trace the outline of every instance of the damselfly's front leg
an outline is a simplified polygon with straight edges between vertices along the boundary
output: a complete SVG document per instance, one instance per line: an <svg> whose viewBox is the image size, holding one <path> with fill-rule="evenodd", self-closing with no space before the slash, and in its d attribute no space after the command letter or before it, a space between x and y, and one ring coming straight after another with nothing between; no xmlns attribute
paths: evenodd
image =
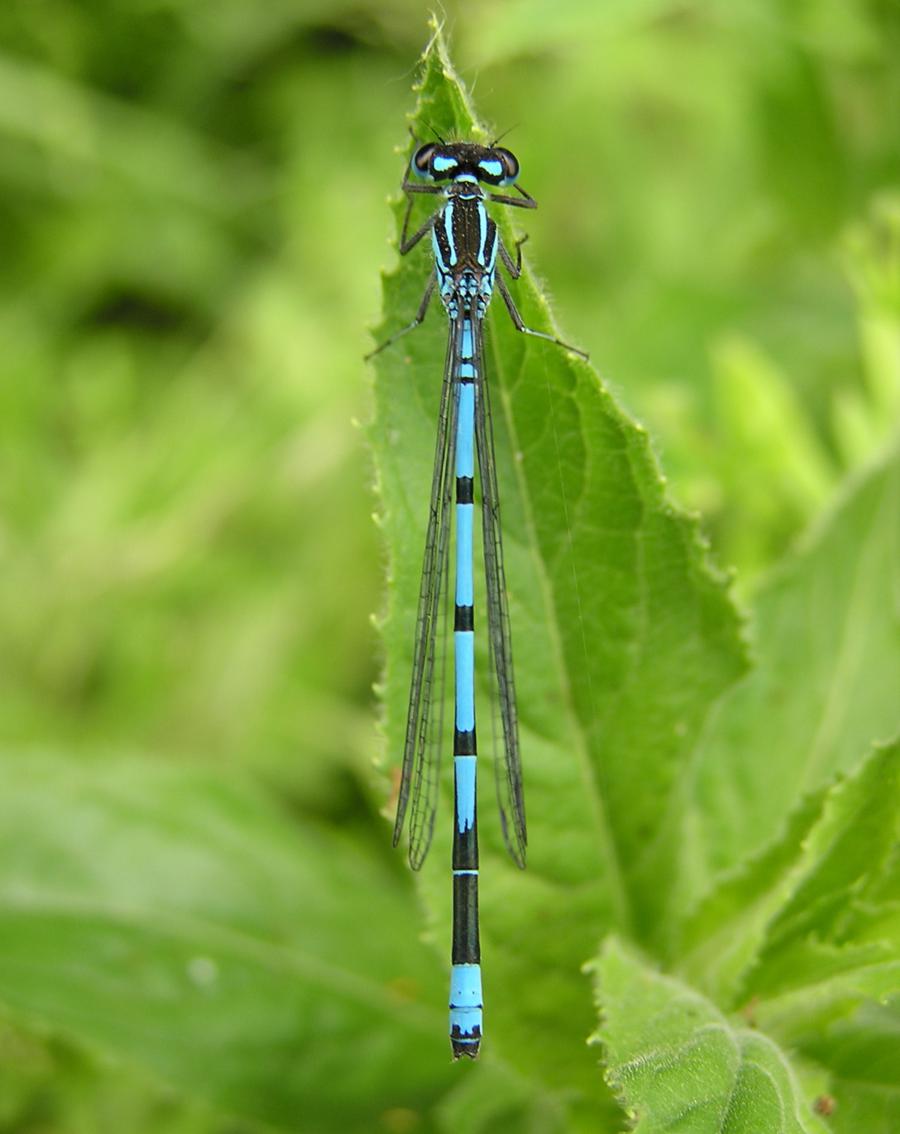
<svg viewBox="0 0 900 1134"><path fill-rule="evenodd" d="M503 194L491 193L487 194L488 198L493 202L515 207L534 209L538 207L536 200L517 184L512 187L520 194L519 198Z"/></svg>
<svg viewBox="0 0 900 1134"><path fill-rule="evenodd" d="M413 203L412 192L444 193L440 186L423 186L412 183L405 177L402 186L408 200L400 237L398 252L405 257L430 231L434 225L435 214L431 215L412 235L407 236ZM363 357L367 361L420 325L424 320L436 283L436 277L434 269L430 276L419 307L413 320Z"/></svg>
<svg viewBox="0 0 900 1134"><path fill-rule="evenodd" d="M406 255L430 230L436 215L432 214L412 236L407 235L414 200L413 193L443 194L444 190L438 185L420 185L409 181L407 174L400 187L407 197L407 206L401 231L399 249L400 255Z"/></svg>

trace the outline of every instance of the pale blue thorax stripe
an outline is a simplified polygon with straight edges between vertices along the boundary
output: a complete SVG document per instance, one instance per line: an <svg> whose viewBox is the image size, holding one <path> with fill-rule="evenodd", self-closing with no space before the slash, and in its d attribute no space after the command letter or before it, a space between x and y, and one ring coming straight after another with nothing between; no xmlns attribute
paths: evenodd
<svg viewBox="0 0 900 1134"><path fill-rule="evenodd" d="M450 256L449 262L451 266L457 264L457 252L454 239L452 219L452 210L448 208L444 214L444 225Z"/></svg>
<svg viewBox="0 0 900 1134"><path fill-rule="evenodd" d="M479 201L478 204L479 230L480 237L479 244L480 255L483 257L485 252L485 247L487 239L487 213L483 203Z"/></svg>
<svg viewBox="0 0 900 1134"><path fill-rule="evenodd" d="M499 241L496 235L495 229L495 237L489 250L487 261L487 272L491 282L491 286L493 290L494 275Z"/></svg>

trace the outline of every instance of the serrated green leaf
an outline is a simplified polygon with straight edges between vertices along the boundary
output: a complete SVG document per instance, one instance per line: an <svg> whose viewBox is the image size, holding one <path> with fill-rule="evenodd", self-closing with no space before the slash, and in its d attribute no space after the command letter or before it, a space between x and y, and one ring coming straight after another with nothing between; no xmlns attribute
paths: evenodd
<svg viewBox="0 0 900 1134"><path fill-rule="evenodd" d="M900 834L900 743L876 750L858 773L839 783L829 792L821 818L804 843L804 856L809 863L790 897L768 927L766 942L751 978L754 990L760 995L784 987L792 950L811 939L838 944L853 944L853 901L882 876ZM816 979L807 957L799 967L806 980ZM895 949L900 954L900 941Z"/></svg>
<svg viewBox="0 0 900 1134"><path fill-rule="evenodd" d="M805 1050L810 1040L817 1038L828 1025L850 1015L864 1003L881 1001L900 987L900 959L896 942L836 946L809 940L799 945L785 958L779 971L787 990L750 999L754 1020L784 1042Z"/></svg>
<svg viewBox="0 0 900 1134"><path fill-rule="evenodd" d="M721 1004L733 1004L741 978L758 955L770 920L789 897L805 839L821 814L823 792L804 801L791 817L782 835L769 847L723 879L691 914L670 953L682 975Z"/></svg>
<svg viewBox="0 0 900 1134"><path fill-rule="evenodd" d="M760 1032L736 1025L691 987L651 969L611 939L593 964L601 1022L594 1039L605 1047L608 1081L635 1121L635 1134L707 1134L811 1134L827 1129L813 1111L813 1101L803 1097L798 1074L786 1053Z"/></svg>
<svg viewBox="0 0 900 1134"><path fill-rule="evenodd" d="M527 797L538 802L529 809L530 869L522 875L507 863L490 799L482 802L482 923L488 1032L525 1055L549 1078L572 1083L574 1068L585 1090L597 1090L581 1044L591 1025L578 968L604 930L613 925L647 939L663 933L679 834L677 817L687 759L712 700L743 670L739 624L722 582L710 569L697 527L669 503L645 433L617 407L590 366L553 345L517 334L500 302L491 309L487 332L487 367L492 396ZM377 357L376 418L371 428L392 582L389 612L383 628L387 659L385 706L389 758L394 765L401 752L446 329L441 311L432 310L423 326ZM483 137L438 37L425 58L413 131L420 137ZM427 250L418 250L385 276L385 322L378 339L409 322L423 293L430 266ZM450 804L439 815L434 851L422 874L433 925L449 924L448 847ZM541 330L554 328L547 302L527 268L513 292L526 323ZM514 238L510 224L527 220L498 207L493 210L510 247ZM562 1037L551 1045L533 1042L536 1034ZM479 676L486 674L486 652L478 657Z"/></svg>
<svg viewBox="0 0 900 1134"><path fill-rule="evenodd" d="M837 772L850 770L873 741L887 741L900 730L900 543L900 449L895 445L882 460L850 485L837 506L817 528L800 552L763 588L756 603L757 669L718 706L698 752L690 859L696 872L695 889L702 889L712 874L731 868L774 838L801 794L823 787Z"/></svg>
<svg viewBox="0 0 900 1134"><path fill-rule="evenodd" d="M900 937L896 901L891 897L899 882L897 850L900 827L900 743L875 750L858 771L804 802L781 839L768 851L724 883L703 903L687 925L679 971L730 1008L743 1007L755 1024L785 1046L818 1063L829 1075L829 1095L838 1096L852 1115L870 1112L880 1096L884 1105L896 1106L896 1067L879 1078L878 1061L867 1067L865 1089L847 1079L841 1063L842 1042L831 1046L823 1037L838 1036L851 1023L855 1044L874 1043L874 1035L866 1036L866 1022L883 1023L881 1016L870 1012L900 985Z"/></svg>
<svg viewBox="0 0 900 1134"><path fill-rule="evenodd" d="M900 942L890 934L873 937L880 907L875 903L892 873L892 857L900 828L900 744L877 749L856 773L807 799L791 818L784 834L763 854L723 881L688 920L681 943L678 969L721 1003L734 1007L752 997L755 1002L799 988L808 989L811 1011L815 1000L818 1012L825 992L815 987L842 974L842 995L847 995L854 980L865 980L870 995L878 995L876 969L889 981L892 960L900 953ZM856 903L866 894L869 899L864 912L865 931Z"/></svg>

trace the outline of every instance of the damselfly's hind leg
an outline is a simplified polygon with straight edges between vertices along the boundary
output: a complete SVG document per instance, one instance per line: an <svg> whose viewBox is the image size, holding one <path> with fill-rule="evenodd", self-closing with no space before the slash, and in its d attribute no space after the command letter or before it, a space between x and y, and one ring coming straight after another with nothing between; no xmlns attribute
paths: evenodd
<svg viewBox="0 0 900 1134"><path fill-rule="evenodd" d="M497 272L496 279L496 286L503 299L515 328L521 333L547 340L574 354L586 360L590 357L586 352L563 341L552 335L526 326L501 275Z"/></svg>
<svg viewBox="0 0 900 1134"><path fill-rule="evenodd" d="M527 234L516 240L515 244L516 256L515 262L501 239L499 242L499 253L502 263L512 279L516 280L520 277L522 268L522 262L521 247L526 243L529 238Z"/></svg>

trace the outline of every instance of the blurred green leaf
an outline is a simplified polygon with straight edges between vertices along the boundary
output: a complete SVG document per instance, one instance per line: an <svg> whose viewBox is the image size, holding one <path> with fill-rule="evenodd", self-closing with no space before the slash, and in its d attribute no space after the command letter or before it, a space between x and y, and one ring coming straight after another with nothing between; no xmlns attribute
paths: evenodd
<svg viewBox="0 0 900 1134"><path fill-rule="evenodd" d="M765 567L795 531L824 506L837 479L831 462L788 382L773 363L754 344L733 336L717 344L713 359L716 411L725 444L720 461L718 482L727 499L737 507L733 529L723 533L737 561L751 571Z"/></svg>
<svg viewBox="0 0 900 1134"><path fill-rule="evenodd" d="M132 182L135 192L174 197L213 215L234 210L262 189L250 165L238 155L211 147L208 142L167 118L125 105L66 79L48 69L8 56L0 56L0 131L23 138L70 161Z"/></svg>
<svg viewBox="0 0 900 1134"><path fill-rule="evenodd" d="M5 1010L0 1018L0 1129L18 1134L38 1130L64 1134L106 1134L110 1129L126 1131L164 1131L168 1134L261 1134L263 1125L220 1113L196 1100L191 1101L139 1069L101 1054L93 1058L80 1043L62 1038L54 1028L14 1025Z"/></svg>
<svg viewBox="0 0 900 1134"><path fill-rule="evenodd" d="M394 1107L417 1108L440 1092L446 1075L440 1010L421 996L435 985L433 969L416 943L416 914L395 872L333 831L296 826L240 779L232 782L210 773L130 762L81 769L58 757L3 757L0 826L0 998L21 1019L51 1026L93 1048L149 1068L188 1094L292 1130L303 1112L316 1116L316 1129L369 1129L372 1112ZM360 935L360 911L371 907L371 894L378 893L378 919ZM403 1063L400 1082L390 1069Z"/></svg>
<svg viewBox="0 0 900 1134"><path fill-rule="evenodd" d="M827 1061L831 1076L831 1096L836 1103L829 1125L838 1134L894 1134L900 1123L900 1085L896 1071L900 1058L900 1002L896 994L880 1003L864 1003L848 1017L840 1020L807 1039L805 1050L811 1055Z"/></svg>
<svg viewBox="0 0 900 1134"><path fill-rule="evenodd" d="M850 770L873 740L887 740L900 728L900 598L897 591L900 524L900 450L895 448L846 488L838 504L806 541L803 547L761 590L755 605L757 668L720 703L698 749L688 855L698 875L693 892L703 889L702 875L732 867L744 856L761 848L776 834L799 797L824 785L836 772Z"/></svg>
<svg viewBox="0 0 900 1134"><path fill-rule="evenodd" d="M845 239L844 258L859 301L865 384L863 389L847 389L835 400L834 417L835 434L843 457L850 465L860 462L895 432L900 413L900 198L895 194L886 194L876 201L870 217L853 225Z"/></svg>
<svg viewBox="0 0 900 1134"><path fill-rule="evenodd" d="M471 36L473 53L479 62L494 61L511 56L562 48L584 36L593 36L598 43L606 45L627 34L642 24L664 16L671 7L671 0L611 0L601 5L587 3L583 0L563 0L554 8L554 19L548 22L545 8L539 0L511 0L507 4L489 6L479 22L476 35Z"/></svg>

